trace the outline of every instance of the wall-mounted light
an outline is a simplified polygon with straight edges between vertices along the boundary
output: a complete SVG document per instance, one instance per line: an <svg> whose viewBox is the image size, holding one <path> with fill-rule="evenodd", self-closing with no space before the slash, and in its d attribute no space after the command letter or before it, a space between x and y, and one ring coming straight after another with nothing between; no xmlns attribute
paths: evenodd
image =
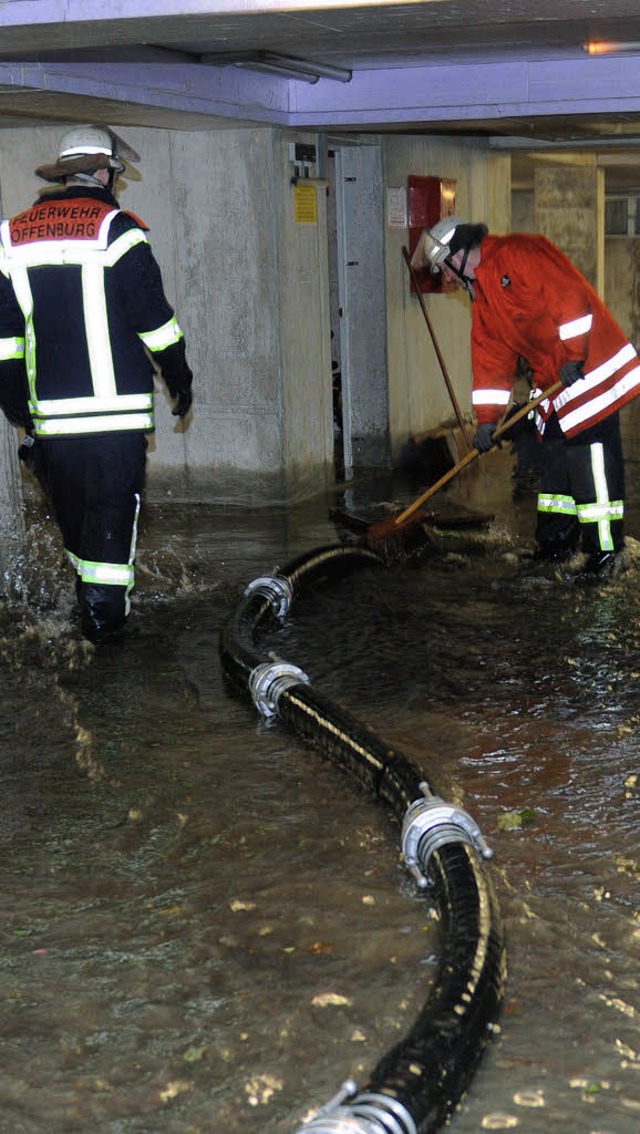
<svg viewBox="0 0 640 1134"><path fill-rule="evenodd" d="M312 84L317 83L320 78L325 78L344 83L350 82L352 78L352 70L336 66L269 52L261 52L254 58L248 58L234 63L233 65L241 68L261 71ZM207 61L214 62L216 57L212 56Z"/></svg>
<svg viewBox="0 0 640 1134"><path fill-rule="evenodd" d="M623 52L640 52L640 41L588 41L581 44L582 50L590 55L600 55L613 54Z"/></svg>

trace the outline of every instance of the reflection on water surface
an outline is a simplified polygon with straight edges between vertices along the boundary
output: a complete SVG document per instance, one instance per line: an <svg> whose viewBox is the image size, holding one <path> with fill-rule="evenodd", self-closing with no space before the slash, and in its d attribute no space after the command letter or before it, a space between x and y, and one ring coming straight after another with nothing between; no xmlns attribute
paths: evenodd
<svg viewBox="0 0 640 1134"><path fill-rule="evenodd" d="M46 520L35 524L28 558L19 564L0 610L2 885L0 1131L10 1134L85 1132L289 1134L307 1111L326 1101L349 1074L359 1080L407 1029L425 999L438 951L438 924L399 861L398 832L386 812L324 758L229 694L221 678L217 649L219 631L249 581L307 549L337 540L324 499L286 509L226 509L184 500L150 505L142 534L134 614L125 646L95 651L78 637L68 575ZM496 521L481 537L451 535L422 564L363 571L334 589L305 597L264 645L307 671L313 683L421 765L441 795L460 801L479 823L496 853L492 866L508 933L509 990L501 1028L451 1126L456 1133L516 1129L533 1134L635 1134L640 1114L638 1012L638 723L640 566L632 537L626 572L602 592L579 592L561 581L520 577L515 554L530 522L531 506L502 496ZM467 501L497 487L475 480Z"/></svg>

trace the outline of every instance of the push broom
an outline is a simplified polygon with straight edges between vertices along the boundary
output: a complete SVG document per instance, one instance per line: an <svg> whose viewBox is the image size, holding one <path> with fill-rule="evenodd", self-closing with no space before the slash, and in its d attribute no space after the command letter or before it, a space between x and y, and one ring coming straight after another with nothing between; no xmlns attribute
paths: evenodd
<svg viewBox="0 0 640 1134"><path fill-rule="evenodd" d="M369 526L364 541L369 548L385 557L401 550L404 537L423 519L418 511L425 502L479 456L481 455L479 449L473 448L439 479L427 489L405 509L392 518ZM493 437L494 444L516 424L525 417L543 401L550 398L564 388L563 381L559 381L525 404L510 417L504 418L496 427Z"/></svg>

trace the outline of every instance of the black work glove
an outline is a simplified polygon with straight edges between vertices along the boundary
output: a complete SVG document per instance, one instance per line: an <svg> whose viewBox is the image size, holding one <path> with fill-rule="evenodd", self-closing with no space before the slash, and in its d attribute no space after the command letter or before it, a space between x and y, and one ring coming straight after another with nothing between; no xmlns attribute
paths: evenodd
<svg viewBox="0 0 640 1134"><path fill-rule="evenodd" d="M504 418L499 442L504 441L514 442L524 434L535 431L535 425L533 419L533 413L525 415L516 422L513 426L509 426L510 419L523 409L526 403L513 403Z"/></svg>
<svg viewBox="0 0 640 1134"><path fill-rule="evenodd" d="M496 423L484 423L478 427L474 435L473 442L474 448L481 453L486 453L493 447L494 443L493 438L496 428ZM501 444L498 440L497 445Z"/></svg>
<svg viewBox="0 0 640 1134"><path fill-rule="evenodd" d="M184 418L192 405L193 397L191 390L174 390L169 387L169 394L176 403L172 411L172 415L180 418Z"/></svg>
<svg viewBox="0 0 640 1134"><path fill-rule="evenodd" d="M584 376L583 369L584 362L576 360L569 360L563 364L560 370L560 377L565 387L569 387Z"/></svg>
<svg viewBox="0 0 640 1134"><path fill-rule="evenodd" d="M26 468L33 472L35 467L35 454L36 438L34 433L27 432L24 437L18 448L18 457L24 464Z"/></svg>

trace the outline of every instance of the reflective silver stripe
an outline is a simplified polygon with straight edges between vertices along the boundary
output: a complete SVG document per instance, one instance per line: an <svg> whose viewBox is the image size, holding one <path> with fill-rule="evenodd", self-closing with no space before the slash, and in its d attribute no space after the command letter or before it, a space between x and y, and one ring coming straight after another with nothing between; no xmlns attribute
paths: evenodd
<svg viewBox="0 0 640 1134"><path fill-rule="evenodd" d="M590 331L593 320L593 314L588 314L558 326L559 337L563 341L573 338L586 333Z"/></svg>
<svg viewBox="0 0 640 1134"><path fill-rule="evenodd" d="M593 370L586 372L583 381L588 389L592 388L615 373L618 370L637 357L637 352L630 342L612 357Z"/></svg>
<svg viewBox="0 0 640 1134"><path fill-rule="evenodd" d="M59 152L59 158L64 158L77 155L92 154L99 154L112 156L112 151L106 149L105 146L93 146L87 144L80 146L73 146Z"/></svg>
<svg viewBox="0 0 640 1134"><path fill-rule="evenodd" d="M596 493L596 508L599 513L598 517L594 519L598 526L599 545L601 550L610 551L614 549L614 543L611 528L611 515L607 513L611 503L609 495L604 459L604 449L602 443L595 443L590 446L591 465ZM580 508L579 517L581 522L590 522L585 508Z"/></svg>
<svg viewBox="0 0 640 1134"><path fill-rule="evenodd" d="M113 397L118 393L113 365L104 282L104 270L100 264L83 264L82 271L83 307L93 388L97 399Z"/></svg>
<svg viewBox="0 0 640 1134"><path fill-rule="evenodd" d="M147 348L152 352L162 350L183 338L183 333L178 324L177 319L174 317L159 328L149 332L139 333L139 337Z"/></svg>
<svg viewBox="0 0 640 1134"><path fill-rule="evenodd" d="M598 415L615 403L629 392L640 387L640 364L625 375L611 388L605 391L582 406L562 415L561 422L562 428L566 432Z"/></svg>
<svg viewBox="0 0 640 1134"><path fill-rule="evenodd" d="M472 405L486 405L493 404L507 406L511 397L510 392L500 389L479 389L472 392Z"/></svg>
<svg viewBox="0 0 640 1134"><path fill-rule="evenodd" d="M149 431L153 429L153 414L136 414L103 416L83 418L64 418L35 421L35 431L38 436L52 436L134 431Z"/></svg>
<svg viewBox="0 0 640 1134"><path fill-rule="evenodd" d="M0 339L0 360L7 360L11 359L24 358L25 354L25 342L24 338L19 338L15 337L11 338Z"/></svg>
<svg viewBox="0 0 640 1134"><path fill-rule="evenodd" d="M538 512L546 512L562 514L570 514L575 515L577 511L575 500L570 496L563 496L539 493L538 497L537 508Z"/></svg>
<svg viewBox="0 0 640 1134"><path fill-rule="evenodd" d="M105 414L130 411L151 409L153 405L153 396L150 392L141 394L117 395L107 398L95 398L90 396L66 399L44 400L36 400L31 403L30 407L33 414L44 417L51 417L98 413Z"/></svg>
<svg viewBox="0 0 640 1134"><path fill-rule="evenodd" d="M627 343L621 350L594 369L586 372L579 384L578 390L573 386L566 388L555 399L556 408L560 408L577 398L582 398L585 392L593 389L600 384L605 381L638 356L633 344Z"/></svg>
<svg viewBox="0 0 640 1134"><path fill-rule="evenodd" d="M598 521L602 519L607 519L611 520L622 519L624 514L624 503L622 501L613 503L577 505L577 512L582 522L589 522Z"/></svg>
<svg viewBox="0 0 640 1134"><path fill-rule="evenodd" d="M13 267L11 273L11 281L15 295L25 320L25 361L31 398L35 397L36 382L35 335L33 325L33 298L27 270L23 268Z"/></svg>
<svg viewBox="0 0 640 1134"><path fill-rule="evenodd" d="M119 210L113 210L102 221L98 238L94 240L73 240L43 241L16 247L7 245L7 264L11 275L18 266L24 268L36 266L55 265L81 265L87 263L94 263L110 268L131 248L140 243L149 243L144 231L137 227L124 233L107 247L107 242L110 225Z"/></svg>

